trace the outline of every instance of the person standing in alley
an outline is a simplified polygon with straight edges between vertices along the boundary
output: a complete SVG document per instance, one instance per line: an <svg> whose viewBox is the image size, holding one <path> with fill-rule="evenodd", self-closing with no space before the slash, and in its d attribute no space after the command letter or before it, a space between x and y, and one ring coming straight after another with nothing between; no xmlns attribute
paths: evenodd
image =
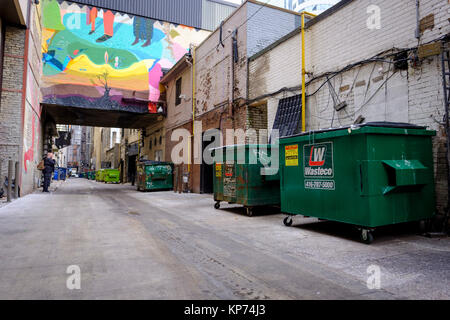
<svg viewBox="0 0 450 320"><path fill-rule="evenodd" d="M55 161L53 158L53 153L49 152L48 151L47 156L44 160L44 170L43 168L44 179L43 192L49 192L48 189L50 185L51 177L54 171L55 167Z"/></svg>

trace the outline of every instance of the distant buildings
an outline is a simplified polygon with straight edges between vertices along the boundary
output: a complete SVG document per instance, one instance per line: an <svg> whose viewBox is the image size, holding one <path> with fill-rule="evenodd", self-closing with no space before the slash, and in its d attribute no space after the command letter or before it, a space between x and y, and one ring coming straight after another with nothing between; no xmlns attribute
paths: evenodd
<svg viewBox="0 0 450 320"><path fill-rule="evenodd" d="M341 0L285 0L285 8L291 10L298 12L306 11L317 15L332 7Z"/></svg>

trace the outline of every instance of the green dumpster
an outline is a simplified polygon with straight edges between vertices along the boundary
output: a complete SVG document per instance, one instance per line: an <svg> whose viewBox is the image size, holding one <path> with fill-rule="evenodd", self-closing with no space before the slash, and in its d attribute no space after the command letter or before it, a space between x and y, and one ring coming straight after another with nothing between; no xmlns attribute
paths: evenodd
<svg viewBox="0 0 450 320"><path fill-rule="evenodd" d="M104 180L104 169L101 169L96 172L95 180L98 182L103 182Z"/></svg>
<svg viewBox="0 0 450 320"><path fill-rule="evenodd" d="M271 154L272 150L270 145L262 145L248 144L246 145L235 145L225 146L213 149L216 157L220 152L224 161L214 161L214 167L213 182L215 206L216 210L220 208L220 202L223 201L230 203L243 205L246 209L247 215L252 216L254 207L261 206L278 206L280 203L280 192L278 168L269 168Z"/></svg>
<svg viewBox="0 0 450 320"><path fill-rule="evenodd" d="M305 133L280 139L280 174L281 206L282 212L292 215L299 214L356 225L361 232L361 241L368 243L373 241L373 231L376 227L412 221L426 221L434 215L435 205L433 174L432 137L436 132L409 124L377 122L336 129L332 129ZM289 216L284 219L284 224L288 226L292 224L292 220Z"/></svg>
<svg viewBox="0 0 450 320"><path fill-rule="evenodd" d="M137 169L137 191L149 191L171 189L173 188L173 163L169 162L153 161L143 161L138 164Z"/></svg>
<svg viewBox="0 0 450 320"><path fill-rule="evenodd" d="M103 181L106 183L110 182L115 183L119 183L120 181L120 173L118 169L104 169L103 176Z"/></svg>

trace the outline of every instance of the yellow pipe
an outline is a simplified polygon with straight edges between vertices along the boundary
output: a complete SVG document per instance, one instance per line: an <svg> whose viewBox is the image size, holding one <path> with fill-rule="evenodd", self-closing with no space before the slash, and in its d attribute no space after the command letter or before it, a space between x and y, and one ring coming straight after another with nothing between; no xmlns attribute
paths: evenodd
<svg viewBox="0 0 450 320"><path fill-rule="evenodd" d="M302 109L301 113L302 121L302 132L306 131L305 111L306 109L306 84L305 86L306 78L306 73L305 52L305 15L307 15L311 17L317 16L313 14L305 11L304 11L302 12L301 13L301 35L302 57L302 72L301 70L302 76Z"/></svg>
<svg viewBox="0 0 450 320"><path fill-rule="evenodd" d="M192 141L192 146L195 138L195 108L196 104L195 89L195 46L193 46L192 49ZM191 146L190 144L188 149L189 151L188 159L189 157L188 168L189 173L191 170L190 159L191 161ZM191 144L191 139L189 141Z"/></svg>

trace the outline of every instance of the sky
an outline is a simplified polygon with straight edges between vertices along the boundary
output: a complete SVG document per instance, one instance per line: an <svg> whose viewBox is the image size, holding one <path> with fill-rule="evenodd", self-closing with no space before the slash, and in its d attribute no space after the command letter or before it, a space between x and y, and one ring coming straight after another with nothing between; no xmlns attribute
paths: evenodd
<svg viewBox="0 0 450 320"><path fill-rule="evenodd" d="M271 5L275 5L283 7L284 5L284 0L272 0L269 2ZM234 3L239 4L243 3L242 2L242 0L225 0L225 1ZM260 1L265 3L268 0L260 0Z"/></svg>

